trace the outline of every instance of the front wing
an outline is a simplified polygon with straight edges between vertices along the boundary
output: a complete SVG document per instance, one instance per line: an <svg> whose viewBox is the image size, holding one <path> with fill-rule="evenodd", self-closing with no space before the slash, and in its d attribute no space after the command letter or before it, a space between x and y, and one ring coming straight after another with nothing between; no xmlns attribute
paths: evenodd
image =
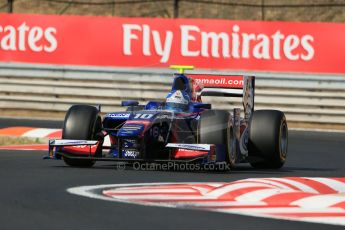
<svg viewBox="0 0 345 230"><path fill-rule="evenodd" d="M222 161L221 157L217 157L216 150L217 146L213 145L205 144L195 144L173 143L168 143L165 147L171 149L171 157L168 159L151 159L129 158L120 158L111 156L103 155L100 156L95 153L97 153L97 149L101 147L102 142L98 141L88 140L73 140L57 139L55 140L49 140L49 145L48 149L49 153L44 159L61 159L61 157L77 159L88 159L98 161L110 161L129 162L127 163L136 162L150 162L163 163L167 162L186 163L215 163L221 160ZM103 149L111 149L111 147L107 146L102 146Z"/></svg>

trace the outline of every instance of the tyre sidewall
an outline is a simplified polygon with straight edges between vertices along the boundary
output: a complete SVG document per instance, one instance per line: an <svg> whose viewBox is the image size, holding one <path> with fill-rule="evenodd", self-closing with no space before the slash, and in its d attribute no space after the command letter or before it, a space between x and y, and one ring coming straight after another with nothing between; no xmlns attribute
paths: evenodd
<svg viewBox="0 0 345 230"><path fill-rule="evenodd" d="M64 124L63 126L62 139L85 140L96 140L96 134L101 131L102 126L101 122L101 118L98 111L95 107L86 105L75 105L70 108L66 114ZM90 167L94 165L95 161L90 160L86 159L76 159L65 157L63 159L67 165L75 167Z"/></svg>
<svg viewBox="0 0 345 230"><path fill-rule="evenodd" d="M224 145L226 150L226 160L230 167L233 168L235 164L236 160L234 137L233 127L232 126L231 117L229 112L224 110L208 110L201 114L198 131L199 138L198 139L198 143L220 145Z"/></svg>
<svg viewBox="0 0 345 230"><path fill-rule="evenodd" d="M273 110L259 110L254 112L250 121L249 134L249 142L248 146L249 152L249 156L259 157L263 161L251 163L254 167L265 168L278 168L282 167L286 160L287 150L287 137L288 133L286 120L285 116L281 111ZM286 135L286 142L282 141L282 135ZM284 143L285 149L283 150L282 146Z"/></svg>

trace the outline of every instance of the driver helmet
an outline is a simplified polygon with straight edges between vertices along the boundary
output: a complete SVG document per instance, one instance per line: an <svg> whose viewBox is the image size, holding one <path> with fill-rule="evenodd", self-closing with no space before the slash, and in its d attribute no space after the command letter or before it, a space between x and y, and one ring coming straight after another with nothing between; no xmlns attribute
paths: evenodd
<svg viewBox="0 0 345 230"><path fill-rule="evenodd" d="M166 109L175 111L176 112L183 112L188 111L189 108L190 98L187 93L180 90L176 90L169 93L166 98Z"/></svg>

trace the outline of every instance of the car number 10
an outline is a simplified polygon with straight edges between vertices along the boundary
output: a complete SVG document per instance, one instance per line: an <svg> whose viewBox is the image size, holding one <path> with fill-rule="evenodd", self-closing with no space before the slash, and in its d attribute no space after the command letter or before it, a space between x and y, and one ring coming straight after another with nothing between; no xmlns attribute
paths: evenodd
<svg viewBox="0 0 345 230"><path fill-rule="evenodd" d="M134 119L149 119L153 117L153 114L145 114L137 113L139 114L135 114Z"/></svg>

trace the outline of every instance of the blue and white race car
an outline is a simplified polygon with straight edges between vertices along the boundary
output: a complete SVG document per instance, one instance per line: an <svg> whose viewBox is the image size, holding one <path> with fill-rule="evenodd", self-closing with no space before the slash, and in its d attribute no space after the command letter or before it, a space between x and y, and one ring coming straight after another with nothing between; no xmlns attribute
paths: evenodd
<svg viewBox="0 0 345 230"><path fill-rule="evenodd" d="M157 163L168 162L201 164L199 165L225 163L232 168L238 163L244 163L248 162L255 168L281 168L286 161L288 142L288 128L284 113L276 110L254 110L254 92L255 78L250 76L233 76L202 74L185 74L184 70L191 67L176 66L180 69L180 74L175 74L171 89L164 101L150 101L145 105L141 105L136 101L123 101L122 106L127 107L126 111L109 113L102 119L99 108L88 105L74 105L66 112L61 140L49 140L49 159L63 159L67 165L78 167L92 167L96 161L117 161L130 163L137 162L152 162ZM242 109L236 108L225 110L212 109L211 104L203 103L201 98L207 96L243 97L243 118L239 117ZM104 145L105 137L110 139L110 145Z"/></svg>

